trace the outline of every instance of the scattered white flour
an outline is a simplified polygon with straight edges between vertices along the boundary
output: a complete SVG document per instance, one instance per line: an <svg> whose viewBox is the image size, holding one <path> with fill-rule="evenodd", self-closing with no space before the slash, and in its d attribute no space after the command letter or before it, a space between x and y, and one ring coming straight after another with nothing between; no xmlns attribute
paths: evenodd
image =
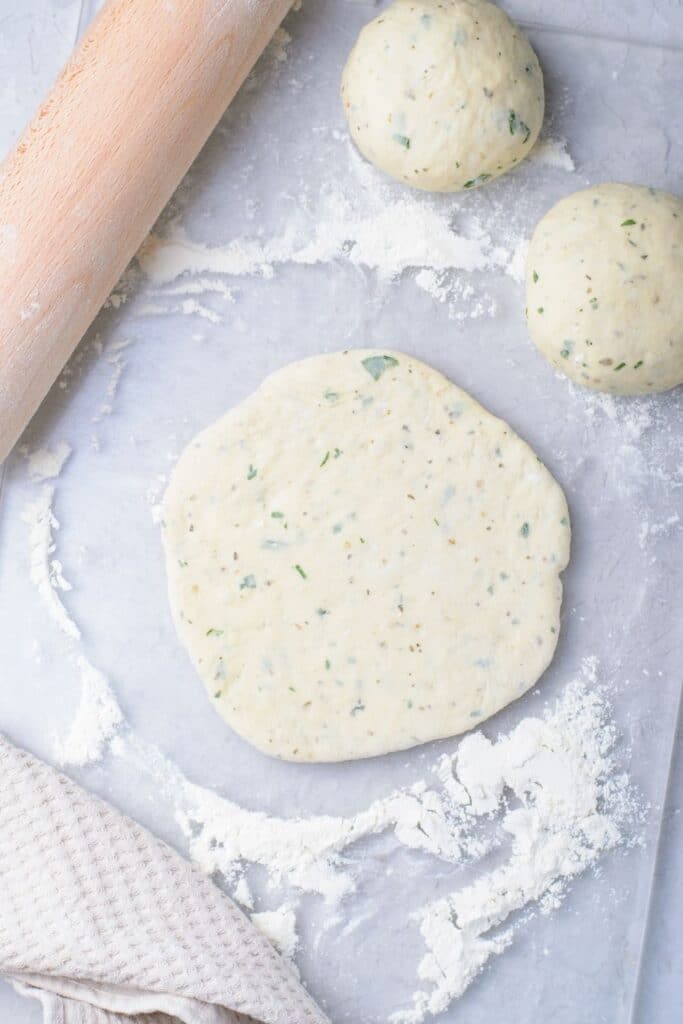
<svg viewBox="0 0 683 1024"><path fill-rule="evenodd" d="M247 864L257 864L265 868L277 883L286 883L302 893L316 893L332 904L355 889L353 874L340 862L340 853L360 839L392 831L401 845L456 863L468 857L483 855L489 847L483 838L470 836L463 847L467 818L463 809L443 800L443 796L420 782L409 790L396 792L371 804L366 810L351 818L324 816L307 819L281 819L243 808L211 791L182 779L176 790L176 818L188 839L191 858L208 874L220 872L231 885L235 885Z"/></svg>
<svg viewBox="0 0 683 1024"><path fill-rule="evenodd" d="M235 302L234 290L227 286L224 282L219 279L210 277L204 278L199 277L190 281L183 281L179 286L168 285L164 287L163 292L155 293L167 297L175 295L185 296L212 293L220 294L226 298L231 302Z"/></svg>
<svg viewBox="0 0 683 1024"><path fill-rule="evenodd" d="M101 354L103 353L105 362L112 367L111 375L105 390L105 403L100 407L92 418L93 423L99 422L106 416L110 415L113 409L113 402L126 364L123 355L123 350L131 344L130 340L109 341L104 347L97 337L93 343L93 347Z"/></svg>
<svg viewBox="0 0 683 1024"><path fill-rule="evenodd" d="M660 523L650 523L646 521L642 523L639 534L639 543L641 548L645 548L647 539L669 533L676 528L680 533L681 529L681 519L678 513L674 513Z"/></svg>
<svg viewBox="0 0 683 1024"><path fill-rule="evenodd" d="M157 474L150 483L145 494L145 498L149 506L152 520L155 524L160 524L162 517L162 498L168 482L168 476L165 474Z"/></svg>
<svg viewBox="0 0 683 1024"><path fill-rule="evenodd" d="M106 746L123 719L121 710L104 675L90 663L86 657L80 655L74 658L74 663L79 672L81 680L81 696L78 708L65 738L56 740L54 750L55 759L59 765L83 766L101 760Z"/></svg>
<svg viewBox="0 0 683 1024"><path fill-rule="evenodd" d="M219 245L207 245L191 239L177 220L168 223L163 237L154 234L145 241L138 255L139 266L155 287L153 294L159 301L144 312L189 312L210 317L200 304L167 303L170 295L194 295L220 289L215 277L260 276L270 278L284 264L315 265L344 260L388 282L411 270L415 284L440 303L447 304L450 318L458 320L494 315L497 307L491 296L479 294L467 277L486 270L501 271L519 282L523 279L524 233L529 229L523 218L510 217L511 205L500 191L482 196L431 196L393 185L361 158L344 134L332 131L329 136L342 144L339 158L347 160L350 182L336 178L323 186L311 207L304 194L276 233L237 237ZM536 144L531 160L569 172L575 168L564 139L548 138ZM520 208L519 195L512 210Z"/></svg>
<svg viewBox="0 0 683 1024"><path fill-rule="evenodd" d="M27 503L24 509L22 519L29 526L30 578L37 590L39 597L50 617L67 636L76 641L80 639L80 632L76 624L69 615L57 592L70 589L69 583L64 579L61 564L51 557L56 547L53 537L53 530L59 529L59 523L53 513L52 507L54 486L44 484L35 500Z"/></svg>
<svg viewBox="0 0 683 1024"><path fill-rule="evenodd" d="M28 472L31 480L38 482L57 477L72 452L70 445L64 441L59 441L51 448L41 448L30 451L25 445L19 450L26 457L28 465Z"/></svg>
<svg viewBox="0 0 683 1024"><path fill-rule="evenodd" d="M178 303L147 303L137 308L136 313L141 316L148 316L167 315L176 313L190 316L195 315L214 324L223 324L223 317L210 308L201 303L196 299L187 298Z"/></svg>
<svg viewBox="0 0 683 1024"><path fill-rule="evenodd" d="M458 887L456 870L451 894L427 904L416 917L421 951L417 951L417 988L411 1005L393 1013L393 1024L416 1024L444 1010L462 994L491 957L502 953L535 913L549 913L559 906L575 876L598 863L601 856L618 845L633 841L641 810L634 790L615 754L617 738L604 692L599 686L595 660L586 659L579 678L569 683L559 701L541 716L524 718L511 732L492 741L480 729L464 737L453 755L442 756L431 769L431 779L388 794L354 816L284 819L247 809L187 780L176 766L128 732L117 736L111 750L150 775L176 806L176 817L187 838L192 859L209 874L220 874L237 900L248 908L254 901L243 872L254 864L265 870L272 885L289 889L290 896L278 911L254 915L254 920L288 956L296 950L296 902L299 893L317 894L325 898L326 918L359 885L365 860L361 852L354 857L354 844L380 833L393 834L397 844L455 865L482 866L474 882ZM492 852L505 859L491 870L483 858Z"/></svg>
<svg viewBox="0 0 683 1024"><path fill-rule="evenodd" d="M266 936L278 951L290 959L294 958L299 942L296 927L296 914L294 909L290 904L285 904L273 911L266 911L250 914L251 920Z"/></svg>
<svg viewBox="0 0 683 1024"><path fill-rule="evenodd" d="M375 271L380 277L391 279L408 269L427 267L437 271L467 270L471 271L506 267L509 257L508 249L495 244L489 234L475 221L467 234L455 231L447 214L433 206L428 198L404 198L378 204L373 213L355 208L338 190L327 190L312 223L296 224L291 220L282 233L271 238L238 238L222 246L207 246L191 241L178 224L171 225L166 238L150 235L137 256L143 270L156 286L173 281L184 274L260 275L271 278L277 266L287 263L307 265L331 262L343 257L352 264Z"/></svg>
<svg viewBox="0 0 683 1024"><path fill-rule="evenodd" d="M55 741L54 756L60 765L82 765L99 760L123 718L121 711L105 678L79 650L80 631L58 594L70 590L72 585L65 579L60 561L52 557L56 548L52 532L60 527L53 511L54 485L43 484L35 500L27 503L23 512L23 519L29 527L30 578L50 618L70 641L69 659L80 676L81 694L79 705L66 737ZM55 457L46 461L51 476L56 476L71 450L67 450L59 467ZM38 465L45 469L45 460L41 459Z"/></svg>
<svg viewBox="0 0 683 1024"><path fill-rule="evenodd" d="M396 1024L419 1024L426 1016L440 1013L463 993L491 956L499 954L513 941L518 924L501 929L513 913L536 903L545 914L559 905L570 881L622 841L622 830L634 813L634 797L627 778L617 771L612 751L616 739L602 695L594 690L595 666L589 663L590 687L583 681L571 683L553 711L538 719L526 718L509 734L492 744L480 731L464 738L454 758L445 758L439 771L454 800L466 802L470 814L475 818L503 811L502 828L512 838L511 851L504 865L482 874L471 884L429 905L419 914L421 933L428 951L419 964L418 977L427 984L415 993L413 1007L393 1014L389 1019ZM521 804L508 809L506 790Z"/></svg>
<svg viewBox="0 0 683 1024"><path fill-rule="evenodd" d="M510 276L517 282L521 284L525 281L526 267L526 261L529 245L529 239L523 239L518 242L513 251L507 269Z"/></svg>
<svg viewBox="0 0 683 1024"><path fill-rule="evenodd" d="M234 899L243 907L247 909L253 909L254 905L254 898L250 887L246 879L242 877L234 888L232 894Z"/></svg>
<svg viewBox="0 0 683 1024"><path fill-rule="evenodd" d="M562 138L540 138L529 157L532 161L572 173L575 169L575 163L568 150L568 142Z"/></svg>

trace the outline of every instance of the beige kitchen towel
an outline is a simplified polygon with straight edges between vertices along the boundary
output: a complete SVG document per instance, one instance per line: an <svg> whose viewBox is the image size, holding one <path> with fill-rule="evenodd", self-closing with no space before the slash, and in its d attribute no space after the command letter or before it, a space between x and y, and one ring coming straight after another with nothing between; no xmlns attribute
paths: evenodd
<svg viewBox="0 0 683 1024"><path fill-rule="evenodd" d="M46 1024L169 1024L169 1019L194 1024L329 1024L290 968L234 904L211 881L150 833L42 762L0 737L0 971L21 990L42 1000Z"/></svg>

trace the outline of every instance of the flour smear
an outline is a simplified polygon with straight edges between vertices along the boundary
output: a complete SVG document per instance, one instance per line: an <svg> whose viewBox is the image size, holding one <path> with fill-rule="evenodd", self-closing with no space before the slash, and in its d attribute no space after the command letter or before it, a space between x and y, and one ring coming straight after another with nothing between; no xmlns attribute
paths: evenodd
<svg viewBox="0 0 683 1024"><path fill-rule="evenodd" d="M376 835L391 835L396 845L453 865L453 888L449 894L425 905L416 916L417 934L415 990L411 1005L394 1009L390 1024L418 1024L443 1011L462 994L490 960L505 951L522 929L529 928L535 913L548 914L560 906L575 877L596 865L607 852L632 842L641 812L638 796L617 755L617 737L595 659L586 659L578 678L568 683L558 701L541 715L524 718L512 731L491 741L483 728L464 737L453 754L441 756L415 785L388 793L355 815L285 819L246 808L188 780L173 763L129 732L121 732L113 742L114 753L150 776L175 809L175 817L186 838L191 859L208 874L220 877L233 896L249 911L255 902L245 874L255 866L265 872L271 887L287 892L285 904L273 911L258 912L252 917L288 956L297 949L296 911L303 896L322 898L329 918L363 882L363 857L355 845ZM458 886L458 869L466 866L473 881ZM498 851L498 867L487 869L488 855Z"/></svg>
<svg viewBox="0 0 683 1024"><path fill-rule="evenodd" d="M167 223L163 234L149 235L138 255L138 263L154 289L156 302L145 307L145 312L192 313L212 319L210 312L196 300L185 305L170 298L185 288L188 295L217 290L211 282L217 275L232 278L251 276L271 277L285 264L310 266L342 260L377 276L380 282L389 282L409 271L416 286L447 307L453 320L495 315L496 301L475 278L481 271L498 271L520 282L520 250L526 243L527 225L520 213L528 183L505 184L493 199L476 195L433 196L393 185L364 161L341 133L333 133L340 143L341 157L348 165L348 172L324 183L312 207L303 197L277 231L233 238L220 244L209 245L190 238L179 219ZM529 161L572 173L574 165L564 140L547 138L538 143ZM514 202L506 192L516 187Z"/></svg>
<svg viewBox="0 0 683 1024"><path fill-rule="evenodd" d="M81 647L81 631L67 609L59 593L71 591L71 585L65 577L61 561L55 557L56 545L54 534L61 526L54 512L55 484L41 483L34 498L25 504L22 517L28 528L28 549L31 581L51 623L66 638L68 658L80 683L81 691L78 707L65 736L55 738L53 751L56 762L63 766L80 766L100 760L108 743L123 720L122 713L105 676L88 660ZM57 477L72 450L64 441L53 448L23 452L27 460L29 477L38 482Z"/></svg>

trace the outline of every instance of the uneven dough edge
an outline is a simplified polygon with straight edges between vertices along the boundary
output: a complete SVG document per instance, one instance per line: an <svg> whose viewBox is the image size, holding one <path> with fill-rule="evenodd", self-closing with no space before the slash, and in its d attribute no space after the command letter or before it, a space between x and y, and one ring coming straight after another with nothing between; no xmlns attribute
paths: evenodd
<svg viewBox="0 0 683 1024"><path fill-rule="evenodd" d="M165 514L174 502L174 492L180 478L178 471L192 455L193 448L204 443L219 427L238 418L248 419L253 406L257 407L271 395L278 395L282 382L305 370L311 370L340 355L348 356L360 362L368 358L390 356L411 367L426 378L437 378L444 389L453 390L467 406L470 414L481 416L509 434L524 451L528 459L537 462L553 488L554 498L559 501L558 510L569 520L569 515L563 491L532 449L505 421L491 413L439 371L404 352L390 349L348 349L311 357L286 365L269 374L252 394L198 434L181 455L164 498ZM566 543L554 568L554 580L548 584L548 620L556 623L554 639L545 652L545 656L534 665L532 675L524 689L514 695L495 699L491 693L477 721L461 722L456 728L452 724L417 732L414 737L391 746L390 750L403 750L433 740L458 735L480 724L533 687L552 661L560 633L559 620L563 589L560 575L568 563L570 548L570 528L567 524ZM372 745L359 753L337 755L325 748L306 749L297 754L273 747L273 742L260 742L258 737L228 719L229 726L253 746L270 756L292 761L332 762L380 755L387 752L386 744ZM171 610L178 634L188 650L197 670L201 675L201 670L192 652L192 635L178 614L172 595L179 572L173 561L173 544L164 533L164 547L166 552ZM207 692L212 688L206 682Z"/></svg>

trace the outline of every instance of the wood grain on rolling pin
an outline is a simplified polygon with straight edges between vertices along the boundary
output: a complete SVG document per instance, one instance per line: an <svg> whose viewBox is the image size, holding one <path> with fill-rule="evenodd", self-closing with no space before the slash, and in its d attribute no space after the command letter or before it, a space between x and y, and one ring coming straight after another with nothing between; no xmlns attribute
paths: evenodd
<svg viewBox="0 0 683 1024"><path fill-rule="evenodd" d="M109 0L70 60L40 110L0 169L0 461L11 449L290 6L289 0Z"/></svg>

